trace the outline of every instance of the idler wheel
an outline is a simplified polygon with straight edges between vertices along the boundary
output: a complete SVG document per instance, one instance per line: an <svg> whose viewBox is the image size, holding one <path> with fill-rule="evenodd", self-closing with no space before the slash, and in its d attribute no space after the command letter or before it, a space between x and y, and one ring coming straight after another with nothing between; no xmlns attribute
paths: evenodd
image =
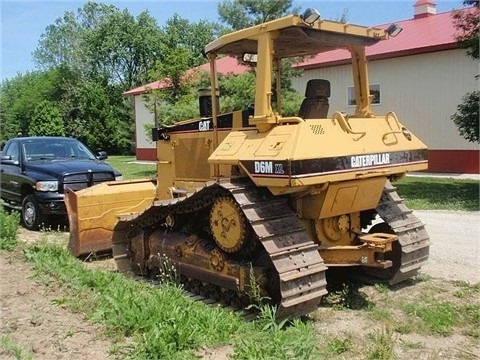
<svg viewBox="0 0 480 360"><path fill-rule="evenodd" d="M225 262L224 256L222 254L218 249L214 249L210 254L210 260L212 268L217 271L221 271L224 268Z"/></svg>
<svg viewBox="0 0 480 360"><path fill-rule="evenodd" d="M233 199L226 197L220 197L215 202L212 207L210 214L210 225L213 236L216 243L222 250L228 253L235 253L243 247L246 241L246 220L240 208Z"/></svg>

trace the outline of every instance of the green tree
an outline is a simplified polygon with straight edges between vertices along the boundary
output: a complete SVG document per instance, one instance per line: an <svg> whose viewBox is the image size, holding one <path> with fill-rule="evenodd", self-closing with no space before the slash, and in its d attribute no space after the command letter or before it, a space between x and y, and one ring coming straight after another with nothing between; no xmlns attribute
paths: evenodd
<svg viewBox="0 0 480 360"><path fill-rule="evenodd" d="M198 89L210 86L208 73L200 70L193 70L187 75L181 83L181 95L174 99L172 97L172 89L153 90L144 95L144 100L149 108L155 115L158 120L158 123L167 125L175 122L199 117ZM146 129L148 136L150 133L150 126Z"/></svg>
<svg viewBox="0 0 480 360"><path fill-rule="evenodd" d="M126 10L121 11L114 6L89 1L75 12L67 12L46 29L46 33L42 35L34 55L37 65L43 69L54 69L62 75L55 98L45 98L55 101L60 107L67 133L85 141L93 148L101 148L116 153L127 153L131 151L134 138L132 103L123 98L122 92L150 81L149 71L162 53L162 33L154 18L146 11L135 17Z"/></svg>
<svg viewBox="0 0 480 360"><path fill-rule="evenodd" d="M475 90L474 92L468 93L462 97L462 103L457 106L457 111L451 118L457 127L461 136L465 139L470 142L480 142L479 133L479 110L480 92Z"/></svg>
<svg viewBox="0 0 480 360"><path fill-rule="evenodd" d="M56 105L51 102L45 100L38 104L34 111L32 119L29 125L29 134L33 136L65 136L65 129L62 117L60 111Z"/></svg>
<svg viewBox="0 0 480 360"><path fill-rule="evenodd" d="M49 99L54 102L58 99L59 79L57 70L51 70L43 72L29 72L25 74L18 74L14 78L5 80L0 84L0 104L1 110L0 117L0 136L2 141L15 136L20 132L26 135L28 134L31 120L38 105L43 101Z"/></svg>
<svg viewBox="0 0 480 360"><path fill-rule="evenodd" d="M217 9L220 19L227 24L234 30L239 30L250 26L255 25L279 18L289 14L298 13L299 8L293 8L292 6L293 0L223 0L218 4Z"/></svg>
<svg viewBox="0 0 480 360"><path fill-rule="evenodd" d="M220 101L221 108L223 112L228 112L241 109L244 109L254 104L255 94L255 89L253 85L255 84L255 74L252 70L251 71L235 76L223 76L219 77L219 88L221 96Z"/></svg>
<svg viewBox="0 0 480 360"><path fill-rule="evenodd" d="M75 13L67 12L46 28L46 33L41 36L38 46L33 55L38 67L45 69L67 64L74 71L78 72L84 77L100 77L108 79L109 83L119 85L125 90L139 85L149 80L148 74L160 52L161 31L153 17L146 11L139 14L136 18L126 10L121 11L113 5L102 4L89 1Z"/></svg>
<svg viewBox="0 0 480 360"><path fill-rule="evenodd" d="M148 12L143 12L136 18L126 10L108 13L96 27L84 33L85 47L87 51L90 76L106 78L110 84L117 84L123 89L129 89L149 81L148 72L153 66L156 59L161 54L161 32L154 18L150 16Z"/></svg>
<svg viewBox="0 0 480 360"><path fill-rule="evenodd" d="M73 126L66 125L72 132L76 130L71 128L80 125L81 131L77 137L82 140L95 150L104 150L114 154L125 154L131 152L133 144L134 122L130 121L133 111L125 104L126 100L122 96L121 90L117 87L109 84L105 80L101 81L100 79L90 80L81 79L76 83L75 96L81 106L75 109L76 113L76 117Z"/></svg>
<svg viewBox="0 0 480 360"><path fill-rule="evenodd" d="M162 90L149 91L144 100L151 111L155 113L161 123L166 124L198 116L198 98L197 93L198 89L209 85L208 76L205 72L198 70L198 66L203 64L207 61L203 55L203 49L205 45L215 39L221 31L221 27L207 21L200 21L196 23L192 23L176 14L166 21L166 26L162 29L161 50L155 66L150 72L150 76L155 79L162 80L165 86Z"/></svg>
<svg viewBox="0 0 480 360"><path fill-rule="evenodd" d="M475 59L479 60L479 32L480 24L479 20L480 10L480 5L478 0L464 0L463 4L470 7L456 10L452 12L452 19L456 32L455 37L460 46L466 49L468 55Z"/></svg>
<svg viewBox="0 0 480 360"><path fill-rule="evenodd" d="M63 16L56 19L54 24L47 26L45 33L41 35L38 45L33 54L34 59L38 67L42 70L48 69L67 64L71 68L81 72L89 72L88 68L89 58L88 43L86 37L87 31L94 31L105 18L109 14L113 13L118 10L112 5L99 4L89 0L83 7L78 9L76 14L73 12L65 12Z"/></svg>
<svg viewBox="0 0 480 360"><path fill-rule="evenodd" d="M479 47L480 9L478 1L468 0L464 0L463 4L470 7L454 11L452 15L453 23L457 31L456 36L457 41L460 46L466 48L467 55L471 57L478 62L479 56ZM450 117L457 127L461 136L469 142L480 142L479 127L479 90L465 94L462 98L462 103L457 106L457 112ZM475 78L478 80L478 73Z"/></svg>
<svg viewBox="0 0 480 360"><path fill-rule="evenodd" d="M176 103L179 99L189 91L188 86L183 88L182 84L186 83L187 79L186 76L188 71L206 62L205 58L202 54L204 46L211 41L218 35L219 27L207 21L201 21L197 23L190 23L187 19L181 18L178 14L174 14L167 22L162 32L161 51L154 67L150 73L151 77L158 79L166 79L169 84L168 88L163 91L163 99L172 104Z"/></svg>
<svg viewBox="0 0 480 360"><path fill-rule="evenodd" d="M221 33L223 29L220 25L207 21L203 20L196 22L191 22L175 13L172 17L168 19L165 25L162 29L161 48L161 52L158 59L163 59L164 55L176 51L177 47L188 49L190 53L186 61L189 68L196 67L206 62L203 52L205 45L213 40Z"/></svg>

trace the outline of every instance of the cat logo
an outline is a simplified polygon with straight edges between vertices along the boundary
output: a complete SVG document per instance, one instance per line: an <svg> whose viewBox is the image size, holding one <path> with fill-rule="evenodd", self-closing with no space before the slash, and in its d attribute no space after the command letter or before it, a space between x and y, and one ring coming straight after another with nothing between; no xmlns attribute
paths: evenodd
<svg viewBox="0 0 480 360"><path fill-rule="evenodd" d="M206 131L210 130L210 124L211 120L206 120L204 121L199 121L199 131Z"/></svg>

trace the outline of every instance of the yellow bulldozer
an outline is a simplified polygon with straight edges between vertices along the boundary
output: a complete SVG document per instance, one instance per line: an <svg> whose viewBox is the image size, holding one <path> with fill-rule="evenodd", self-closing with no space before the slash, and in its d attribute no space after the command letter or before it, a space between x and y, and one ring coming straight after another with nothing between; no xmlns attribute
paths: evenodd
<svg viewBox="0 0 480 360"><path fill-rule="evenodd" d="M200 95L200 117L154 128L153 135L157 152L157 178L104 183L76 192L67 190L66 197L70 226L69 248L74 256L111 250L119 270L147 276L158 276L167 264L173 265L186 288L228 303L244 304L254 300L253 296L269 299L276 305L278 317L298 317L312 312L326 293L326 269L336 267L348 267L352 274L362 273L394 284L414 276L428 259L430 241L423 224L405 205L391 184L408 172L426 170L428 165L426 146L404 126L393 112L378 116L372 112L365 48L389 38L398 30L393 24L387 30L323 20L316 10L309 9L301 15L292 15L227 34L206 45L205 53L210 63L210 89L217 89L216 60L221 56L231 56L254 65L256 77L254 107L220 114L218 91L205 89ZM306 85L306 96L296 116L282 116L280 80L272 91L273 79L280 79L281 60L291 58L304 58L334 49L345 49L350 52L356 106L354 115L329 109L330 81L323 79L310 79Z"/></svg>

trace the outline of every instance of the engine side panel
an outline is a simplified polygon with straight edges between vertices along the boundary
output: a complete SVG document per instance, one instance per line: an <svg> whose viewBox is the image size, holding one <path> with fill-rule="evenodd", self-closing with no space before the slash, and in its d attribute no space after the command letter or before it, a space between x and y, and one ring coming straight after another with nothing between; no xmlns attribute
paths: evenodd
<svg viewBox="0 0 480 360"><path fill-rule="evenodd" d="M294 124L278 126L262 137L257 133L242 131L234 131L222 142L209 158L210 164L239 164L258 186L277 187L293 187L310 186L327 182L351 180L368 177L400 175L410 171L418 171L427 169L427 147L417 138L409 133L407 138L399 128L392 131L391 122L386 118L349 118L349 125L353 130L346 131L335 121L328 119L310 120ZM402 128L399 122L397 127Z"/></svg>

